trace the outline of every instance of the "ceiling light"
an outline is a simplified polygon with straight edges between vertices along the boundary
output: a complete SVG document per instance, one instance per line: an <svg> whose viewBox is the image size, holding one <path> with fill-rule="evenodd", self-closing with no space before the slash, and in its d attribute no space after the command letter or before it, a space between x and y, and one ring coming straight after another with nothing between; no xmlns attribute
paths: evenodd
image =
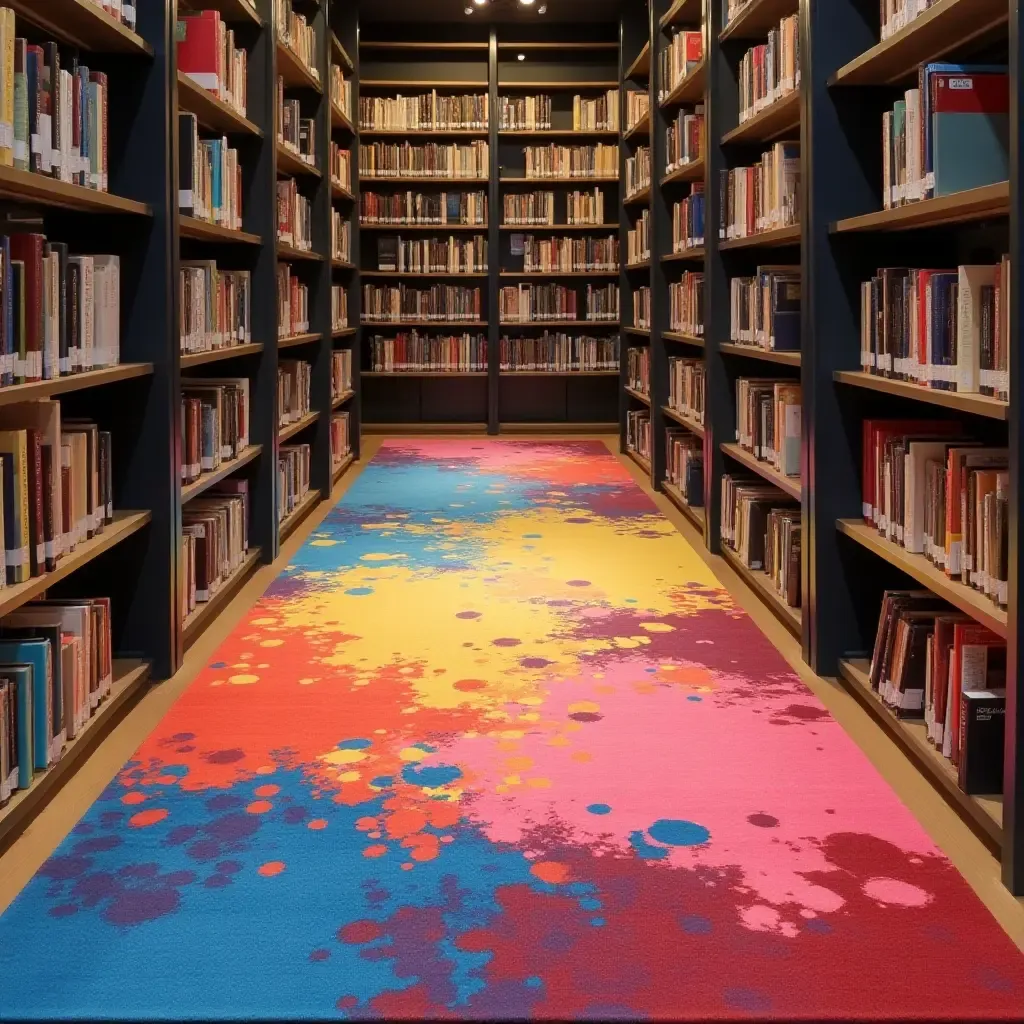
<svg viewBox="0 0 1024 1024"><path fill-rule="evenodd" d="M467 15L471 15L473 12L473 8L467 6L465 9L464 13Z"/></svg>
<svg viewBox="0 0 1024 1024"><path fill-rule="evenodd" d="M484 6L487 2L487 0L473 0L473 1L476 5L477 6Z"/></svg>
<svg viewBox="0 0 1024 1024"><path fill-rule="evenodd" d="M529 6L533 4L535 0L519 0L519 3L524 6Z"/></svg>
<svg viewBox="0 0 1024 1024"><path fill-rule="evenodd" d="M526 57L525 54L521 53L517 55L517 59L520 61L525 61Z"/></svg>
<svg viewBox="0 0 1024 1024"><path fill-rule="evenodd" d="M546 13L547 9L547 4L543 4L537 8L537 14L542 14Z"/></svg>

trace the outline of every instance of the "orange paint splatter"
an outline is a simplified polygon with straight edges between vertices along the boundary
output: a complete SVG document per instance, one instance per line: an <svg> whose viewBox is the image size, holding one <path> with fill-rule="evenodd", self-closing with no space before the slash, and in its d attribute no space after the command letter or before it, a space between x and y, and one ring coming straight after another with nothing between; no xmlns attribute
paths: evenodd
<svg viewBox="0 0 1024 1024"><path fill-rule="evenodd" d="M171 775L161 775L156 780L156 782L162 785L174 785L178 783L178 777Z"/></svg>
<svg viewBox="0 0 1024 1024"><path fill-rule="evenodd" d="M427 819L424 813L414 808L396 810L386 819L386 827L389 834L393 837L398 838L418 832L427 824Z"/></svg>
<svg viewBox="0 0 1024 1024"><path fill-rule="evenodd" d="M146 800L147 796L140 792L129 792L121 798L121 803L128 805L140 804Z"/></svg>
<svg viewBox="0 0 1024 1024"><path fill-rule="evenodd" d="M456 681L452 684L454 689L465 692L477 691L485 688L487 684L484 680L476 679L462 679Z"/></svg>
<svg viewBox="0 0 1024 1024"><path fill-rule="evenodd" d="M363 817L356 820L355 825L356 828L361 831L369 831L377 828L378 822L376 818L372 817Z"/></svg>
<svg viewBox="0 0 1024 1024"><path fill-rule="evenodd" d="M279 786L272 784L265 784L256 788L254 792L256 796L266 798L273 797L279 792L280 788Z"/></svg>
<svg viewBox="0 0 1024 1024"><path fill-rule="evenodd" d="M322 830L326 828L328 823L326 819L313 819L308 823L307 827L312 830Z"/></svg>
<svg viewBox="0 0 1024 1024"><path fill-rule="evenodd" d="M380 926L376 922L369 920L361 920L349 923L338 930L337 937L341 942L348 944L363 944L374 941L382 934Z"/></svg>
<svg viewBox="0 0 1024 1024"><path fill-rule="evenodd" d="M261 876L268 877L272 877L277 875L284 871L285 867L284 862L278 861L272 861L265 863L258 868L258 872Z"/></svg>
<svg viewBox="0 0 1024 1024"><path fill-rule="evenodd" d="M260 814L265 813L271 810L273 806L271 802L264 800L257 800L249 804L246 809L249 814Z"/></svg>
<svg viewBox="0 0 1024 1024"><path fill-rule="evenodd" d="M166 809L154 809L138 812L129 819L129 826L138 828L147 827L156 824L164 819L169 815Z"/></svg>
<svg viewBox="0 0 1024 1024"><path fill-rule="evenodd" d="M363 857L374 858L381 857L387 853L387 847L382 844L377 844L367 847L363 852Z"/></svg>
<svg viewBox="0 0 1024 1024"><path fill-rule="evenodd" d="M553 884L557 884L563 882L567 879L569 874L567 866L558 862L550 861L542 861L533 865L530 870L533 875L543 881Z"/></svg>

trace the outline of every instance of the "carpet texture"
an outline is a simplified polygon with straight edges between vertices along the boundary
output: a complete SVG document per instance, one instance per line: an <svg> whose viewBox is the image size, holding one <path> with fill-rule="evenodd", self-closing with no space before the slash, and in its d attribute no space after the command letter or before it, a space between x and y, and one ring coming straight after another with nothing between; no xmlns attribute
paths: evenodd
<svg viewBox="0 0 1024 1024"><path fill-rule="evenodd" d="M0 1018L191 1020L612 1018L917 1020L1018 1019L1024 1008L1024 959L854 745L607 449L598 442L553 443L467 440L390 441L0 921Z"/></svg>

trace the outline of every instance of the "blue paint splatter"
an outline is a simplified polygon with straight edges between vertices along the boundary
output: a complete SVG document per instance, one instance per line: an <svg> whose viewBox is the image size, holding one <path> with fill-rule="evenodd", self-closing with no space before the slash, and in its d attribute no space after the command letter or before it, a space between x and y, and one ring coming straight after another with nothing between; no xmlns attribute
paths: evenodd
<svg viewBox="0 0 1024 1024"><path fill-rule="evenodd" d="M688 701L693 702L702 702L702 697L695 695L689 695L687 698Z"/></svg>
<svg viewBox="0 0 1024 1024"><path fill-rule="evenodd" d="M600 900L592 897L584 897L578 901L580 908L586 910L598 910L602 908L602 904Z"/></svg>
<svg viewBox="0 0 1024 1024"><path fill-rule="evenodd" d="M405 782L427 788L433 788L445 785L454 781L461 777L462 773L458 767L449 765L436 765L430 766L411 764L402 769L402 777Z"/></svg>
<svg viewBox="0 0 1024 1024"><path fill-rule="evenodd" d="M346 590L344 593L350 596L368 596L373 594L374 592L373 588L365 587L357 587Z"/></svg>
<svg viewBox="0 0 1024 1024"><path fill-rule="evenodd" d="M604 926L605 922L605 919L601 917L595 917L590 920L590 924L593 926L598 927Z"/></svg>
<svg viewBox="0 0 1024 1024"><path fill-rule="evenodd" d="M649 836L657 842L671 846L690 846L697 845L707 842L710 838L710 832L705 827L690 821L675 819L659 819L648 830Z"/></svg>
<svg viewBox="0 0 1024 1024"><path fill-rule="evenodd" d="M541 987L543 983L541 978L537 976L530 976L525 979L524 984L530 988L537 988Z"/></svg>
<svg viewBox="0 0 1024 1024"><path fill-rule="evenodd" d="M648 860L654 860L666 858L669 852L661 848L650 845L645 838L642 832L636 831L629 835L630 844L639 856Z"/></svg>
<svg viewBox="0 0 1024 1024"><path fill-rule="evenodd" d="M611 806L603 803L593 803L595 804L588 805L586 809L589 813L597 815L605 815L611 812Z"/></svg>
<svg viewBox="0 0 1024 1024"><path fill-rule="evenodd" d="M336 748L346 750L359 750L369 748L372 744L372 740L364 738L349 738L339 742Z"/></svg>
<svg viewBox="0 0 1024 1024"><path fill-rule="evenodd" d="M393 785L393 777L389 776L379 776L372 779L369 786L376 788L387 788Z"/></svg>
<svg viewBox="0 0 1024 1024"><path fill-rule="evenodd" d="M712 930L712 922L707 918L697 915L688 915L683 917L681 922L683 930L688 934L696 935L709 934Z"/></svg>

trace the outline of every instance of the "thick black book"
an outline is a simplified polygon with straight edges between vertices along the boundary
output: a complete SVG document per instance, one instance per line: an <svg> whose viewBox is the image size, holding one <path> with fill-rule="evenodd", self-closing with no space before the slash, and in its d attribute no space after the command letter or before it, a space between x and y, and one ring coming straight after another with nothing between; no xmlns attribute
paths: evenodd
<svg viewBox="0 0 1024 1024"><path fill-rule="evenodd" d="M383 271L398 271L398 237L379 237L377 246L378 252L378 270Z"/></svg>
<svg viewBox="0 0 1024 1024"><path fill-rule="evenodd" d="M195 115L179 111L179 195L178 199L179 209L183 215L195 216L194 190L195 186L196 141L197 136Z"/></svg>
<svg viewBox="0 0 1024 1024"><path fill-rule="evenodd" d="M1006 689L964 691L961 698L961 745L958 772L960 789L969 794L999 794L1003 792L1003 766L1006 702Z"/></svg>

